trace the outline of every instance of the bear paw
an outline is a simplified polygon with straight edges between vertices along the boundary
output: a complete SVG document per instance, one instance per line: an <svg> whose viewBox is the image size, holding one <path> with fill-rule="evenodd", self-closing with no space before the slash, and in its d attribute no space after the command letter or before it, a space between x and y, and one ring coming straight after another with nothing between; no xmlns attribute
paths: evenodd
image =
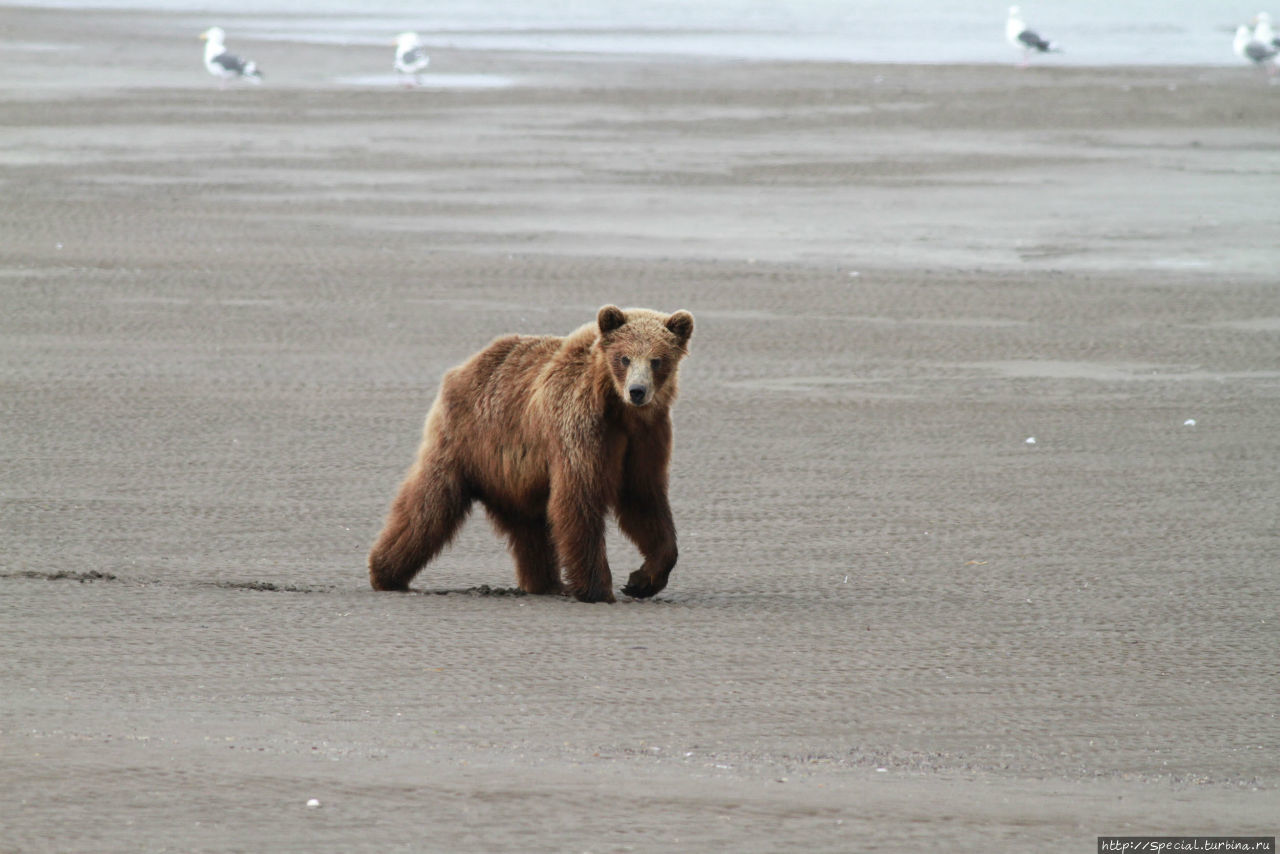
<svg viewBox="0 0 1280 854"><path fill-rule="evenodd" d="M611 590L606 589L602 591L601 590L578 590L572 591L572 594L578 601L588 603L606 603L611 604L617 602Z"/></svg>
<svg viewBox="0 0 1280 854"><path fill-rule="evenodd" d="M643 570L637 570L630 575L627 583L622 589L622 593L627 596L638 599L648 598L654 596L666 586L666 580L665 576L659 581Z"/></svg>

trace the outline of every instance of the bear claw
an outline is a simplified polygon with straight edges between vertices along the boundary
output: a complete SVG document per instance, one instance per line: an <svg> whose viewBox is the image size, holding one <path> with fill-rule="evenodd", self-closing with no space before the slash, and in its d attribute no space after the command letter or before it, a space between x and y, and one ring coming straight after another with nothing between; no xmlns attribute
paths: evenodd
<svg viewBox="0 0 1280 854"><path fill-rule="evenodd" d="M635 581L631 581L623 587L621 592L625 595L637 599L649 598L656 594L660 590L647 580L643 584Z"/></svg>

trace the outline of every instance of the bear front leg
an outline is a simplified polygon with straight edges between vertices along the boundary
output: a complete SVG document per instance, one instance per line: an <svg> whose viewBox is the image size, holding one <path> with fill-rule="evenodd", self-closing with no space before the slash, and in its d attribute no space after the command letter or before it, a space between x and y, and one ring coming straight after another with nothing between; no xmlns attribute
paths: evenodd
<svg viewBox="0 0 1280 854"><path fill-rule="evenodd" d="M625 491L620 500L617 514L620 530L634 542L645 559L641 567L632 573L622 591L625 595L635 598L647 598L655 595L666 587L670 574L678 559L675 529L667 496L658 483L649 488L638 491L634 488Z"/></svg>
<svg viewBox="0 0 1280 854"><path fill-rule="evenodd" d="M566 589L577 599L584 602L615 602L605 546L604 500L584 485L583 480L568 472L560 472L553 475L548 506L548 515L555 549L565 568Z"/></svg>
<svg viewBox="0 0 1280 854"><path fill-rule="evenodd" d="M648 431L633 437L625 460L617 505L617 517L621 531L636 544L644 558L642 566L631 574L622 592L634 598L649 598L665 588L678 557L674 524L668 498L668 471L671 443L671 428L669 418L654 422Z"/></svg>

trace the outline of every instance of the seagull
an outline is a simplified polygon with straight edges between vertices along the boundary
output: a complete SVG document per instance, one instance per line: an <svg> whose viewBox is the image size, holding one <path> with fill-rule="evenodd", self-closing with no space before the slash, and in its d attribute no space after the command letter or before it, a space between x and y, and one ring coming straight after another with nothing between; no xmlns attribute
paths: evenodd
<svg viewBox="0 0 1280 854"><path fill-rule="evenodd" d="M417 33L413 32L403 32L396 37L395 44L395 49L394 67L403 77L406 86L419 85L421 82L419 74L428 67L430 60Z"/></svg>
<svg viewBox="0 0 1280 854"><path fill-rule="evenodd" d="M1023 51L1023 57L1019 67L1027 67L1032 51L1043 53L1061 51L1060 46L1048 40L1043 39L1035 32L1029 29L1021 18L1020 7L1011 5L1006 25L1006 38L1014 47L1019 48Z"/></svg>
<svg viewBox="0 0 1280 854"><path fill-rule="evenodd" d="M1234 52L1243 59L1251 62L1266 72L1269 77L1274 78L1277 72L1275 58L1280 51L1280 47L1272 43L1267 43L1257 40L1256 31L1251 31L1249 27L1242 25L1237 29L1233 45Z"/></svg>
<svg viewBox="0 0 1280 854"><path fill-rule="evenodd" d="M200 39L205 41L204 63L209 72L220 79L221 84L224 89L228 80L243 78L255 83L261 83L262 75L253 61L247 61L227 51L224 44L225 32L222 28L214 26L200 34Z"/></svg>
<svg viewBox="0 0 1280 854"><path fill-rule="evenodd" d="M1265 12L1259 12L1254 19L1253 39L1265 45L1269 45L1280 48L1280 38L1277 38L1272 27L1270 15Z"/></svg>

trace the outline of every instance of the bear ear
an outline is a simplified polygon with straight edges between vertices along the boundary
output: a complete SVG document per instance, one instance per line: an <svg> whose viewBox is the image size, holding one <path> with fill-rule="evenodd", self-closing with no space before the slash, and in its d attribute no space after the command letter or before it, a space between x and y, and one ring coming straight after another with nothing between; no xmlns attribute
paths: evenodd
<svg viewBox="0 0 1280 854"><path fill-rule="evenodd" d="M669 316L665 322L665 327L674 334L675 334L682 344L688 341L692 334L694 321L693 317L688 311L680 310Z"/></svg>
<svg viewBox="0 0 1280 854"><path fill-rule="evenodd" d="M626 317L624 312L616 306L612 305L606 305L599 310L597 317L597 322L601 334L606 335L611 332L622 326L626 323Z"/></svg>

